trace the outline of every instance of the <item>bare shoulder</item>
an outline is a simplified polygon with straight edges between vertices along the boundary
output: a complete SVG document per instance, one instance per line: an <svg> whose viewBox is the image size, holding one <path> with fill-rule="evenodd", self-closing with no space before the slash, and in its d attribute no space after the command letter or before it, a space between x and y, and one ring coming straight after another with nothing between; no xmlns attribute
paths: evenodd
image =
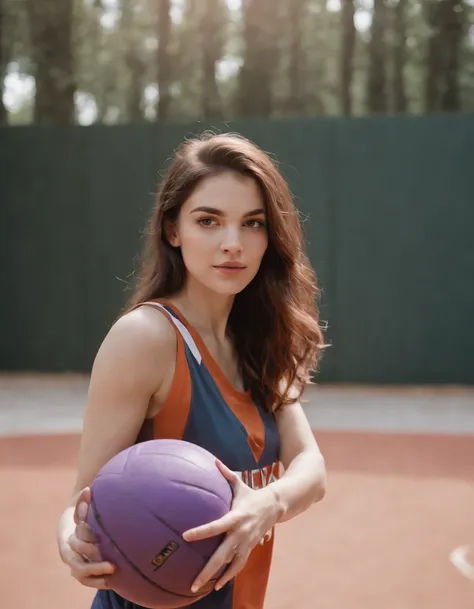
<svg viewBox="0 0 474 609"><path fill-rule="evenodd" d="M136 439L153 397L159 391L168 384L173 372L177 343L176 334L171 322L162 313L147 306L143 306L125 314L113 324L99 348L92 368L82 435L76 486L76 491L90 484L99 470L112 456L133 443Z"/></svg>
<svg viewBox="0 0 474 609"><path fill-rule="evenodd" d="M94 367L108 366L108 362L112 363L116 371L123 367L130 366L141 376L153 371L153 378L159 381L156 375L159 369L166 375L166 361L174 362L177 348L176 334L171 322L165 315L149 306L142 306L121 316L111 327L98 350ZM156 363L161 362L158 368Z"/></svg>
<svg viewBox="0 0 474 609"><path fill-rule="evenodd" d="M125 342L130 348L141 350L171 348L176 346L176 335L171 323L164 314L154 309L150 306L142 306L125 314L118 319L109 330L106 339L109 343L116 345Z"/></svg>

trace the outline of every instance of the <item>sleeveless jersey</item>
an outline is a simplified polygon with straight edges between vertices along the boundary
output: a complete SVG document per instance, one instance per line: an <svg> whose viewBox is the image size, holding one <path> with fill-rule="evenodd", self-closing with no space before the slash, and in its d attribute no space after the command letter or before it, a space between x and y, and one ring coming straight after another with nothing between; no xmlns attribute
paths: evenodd
<svg viewBox="0 0 474 609"><path fill-rule="evenodd" d="M168 300L160 299L137 305L154 306L167 316L175 328L177 339L177 353L174 376L167 399L153 419L146 419L136 442L154 439L182 439L201 446L218 458L229 468L238 474L244 482L254 489L262 488L278 478L280 473L279 454L279 437L274 415L253 401L249 391L240 391L234 388L210 353L201 337L187 322L180 312ZM270 531L251 553L245 566L235 578L221 589L213 592L203 599L188 605L194 609L262 609L269 576L274 540L274 531ZM90 609L142 609L109 590L99 590Z"/></svg>

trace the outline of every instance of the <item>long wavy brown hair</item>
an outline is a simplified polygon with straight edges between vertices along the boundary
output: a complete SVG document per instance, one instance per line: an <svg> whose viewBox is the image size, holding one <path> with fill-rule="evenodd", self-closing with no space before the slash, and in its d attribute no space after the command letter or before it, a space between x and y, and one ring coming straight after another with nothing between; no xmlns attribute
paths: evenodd
<svg viewBox="0 0 474 609"><path fill-rule="evenodd" d="M177 220L181 207L198 183L207 177L229 170L253 178L259 186L265 206L268 229L268 246L257 275L245 289L236 295L228 322L228 333L232 338L239 358L244 380L254 399L272 412L300 398L306 384L311 383L311 374L317 370L323 346L323 335L319 323L319 292L315 274L304 251L304 240L297 210L287 184L272 158L250 141L238 134L206 134L187 140L178 148L174 159L164 175L151 216L138 274L138 282L125 312L136 304L147 300L171 297L182 289L187 276L180 248L171 247L166 237L165 226Z"/></svg>

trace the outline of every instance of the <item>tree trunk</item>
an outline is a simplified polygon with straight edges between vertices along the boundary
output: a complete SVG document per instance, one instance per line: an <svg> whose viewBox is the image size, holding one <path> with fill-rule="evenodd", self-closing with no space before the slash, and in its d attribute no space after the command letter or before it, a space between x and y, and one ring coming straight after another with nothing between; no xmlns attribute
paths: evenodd
<svg viewBox="0 0 474 609"><path fill-rule="evenodd" d="M220 12L220 0L207 0L205 8L202 14L200 32L201 32L202 66L201 114L204 119L217 118L221 118L221 105L218 85L216 77L216 65L221 56L222 46L222 24L219 18Z"/></svg>
<svg viewBox="0 0 474 609"><path fill-rule="evenodd" d="M75 107L74 98L76 90L75 74L73 58L72 37L73 0L28 0L28 11L32 45L32 59L35 67L34 71L36 88L33 117L34 123L55 124L71 124L75 122Z"/></svg>
<svg viewBox="0 0 474 609"><path fill-rule="evenodd" d="M407 38L406 15L407 0L398 0L394 10L394 35L393 58L393 108L395 113L406 113L408 108L405 79L405 70L407 55Z"/></svg>
<svg viewBox="0 0 474 609"><path fill-rule="evenodd" d="M425 12L427 25L430 29L430 32L427 45L427 51L425 63L424 104L426 114L440 110L440 100L444 67L444 53L440 43L440 39L442 27L443 13L442 9L443 0L428 0L425 4Z"/></svg>
<svg viewBox="0 0 474 609"><path fill-rule="evenodd" d="M288 69L288 75L289 91L285 106L286 113L296 115L300 115L304 113L303 85L303 55L304 51L303 46L303 35L302 28L307 6L307 0L294 0L290 9L289 22L287 27L290 29L290 43Z"/></svg>
<svg viewBox="0 0 474 609"><path fill-rule="evenodd" d="M170 46L172 22L170 14L171 4L171 0L158 0L158 53L157 57L158 73L158 87L159 93L156 116L157 120L165 120L169 117L171 102L172 101L170 91L172 68L172 59L170 51Z"/></svg>
<svg viewBox="0 0 474 609"><path fill-rule="evenodd" d="M144 116L142 104L144 66L138 52L135 34L133 8L133 4L128 0L121 0L121 16L119 29L120 29L123 47L123 60L127 70L126 81L127 85L124 94L125 121L134 123L144 121Z"/></svg>
<svg viewBox="0 0 474 609"><path fill-rule="evenodd" d="M450 0L447 3L447 13L444 23L444 39L443 46L446 56L444 83L441 99L441 110L445 112L459 112L461 108L460 73L460 59L462 48L464 32L464 27L466 22L465 15L466 11L462 0Z"/></svg>
<svg viewBox="0 0 474 609"><path fill-rule="evenodd" d="M273 96L272 89L274 72L278 61L278 42L275 35L277 17L275 9L275 0L243 0L242 4L244 27L244 62L240 71L239 104L240 115L246 117L270 117L273 109Z"/></svg>
<svg viewBox="0 0 474 609"><path fill-rule="evenodd" d="M367 109L369 113L383 113L387 111L387 85L386 38L387 8L384 0L374 0L373 12L371 30L371 38L369 44L369 59L367 89Z"/></svg>
<svg viewBox="0 0 474 609"><path fill-rule="evenodd" d="M341 112L347 116L351 116L353 112L352 101L352 86L354 74L354 60L355 50L356 32L354 20L355 10L354 0L342 0L342 5L340 27L340 50L339 73L339 81Z"/></svg>
<svg viewBox="0 0 474 609"><path fill-rule="evenodd" d="M126 99L126 114L128 122L135 123L144 121L143 100L143 86L145 66L140 58L137 54L136 50L132 48L127 54L126 59L126 64L130 73L129 87Z"/></svg>
<svg viewBox="0 0 474 609"><path fill-rule="evenodd" d="M465 6L463 0L431 0L425 4L426 21L430 29L430 34L427 49L424 97L425 113L444 111L455 112L461 108L459 75L460 67L460 56L465 24Z"/></svg>
<svg viewBox="0 0 474 609"><path fill-rule="evenodd" d="M0 125L8 124L8 114L5 106L3 102L4 83L5 81L7 61L5 50L6 50L4 31L5 15L5 4L4 0L0 0Z"/></svg>

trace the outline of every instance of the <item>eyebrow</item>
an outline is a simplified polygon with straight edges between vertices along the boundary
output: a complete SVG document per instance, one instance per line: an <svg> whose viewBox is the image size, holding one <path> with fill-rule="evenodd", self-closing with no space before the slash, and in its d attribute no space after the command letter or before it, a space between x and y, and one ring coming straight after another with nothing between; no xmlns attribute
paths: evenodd
<svg viewBox="0 0 474 609"><path fill-rule="evenodd" d="M219 216L223 216L225 215L223 211L216 208L209 207L205 206L200 206L193 209L190 213L202 212L211 214ZM257 208L245 213L243 217L247 217L261 214L265 214L265 210L262 208Z"/></svg>

